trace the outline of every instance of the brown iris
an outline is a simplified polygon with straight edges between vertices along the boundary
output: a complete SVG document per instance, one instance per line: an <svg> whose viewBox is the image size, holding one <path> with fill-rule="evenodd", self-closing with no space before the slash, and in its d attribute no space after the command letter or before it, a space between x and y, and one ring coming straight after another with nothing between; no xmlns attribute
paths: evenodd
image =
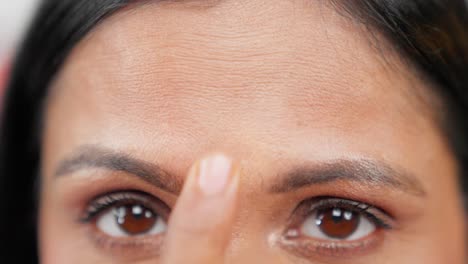
<svg viewBox="0 0 468 264"><path fill-rule="evenodd" d="M339 239L344 239L350 237L356 230L359 224L359 215L351 211L339 208L326 208L328 209L319 210L317 214L316 224L324 234L332 238Z"/></svg>
<svg viewBox="0 0 468 264"><path fill-rule="evenodd" d="M139 205L125 205L117 207L114 211L114 215L117 223L120 228L125 232L130 235L138 235L146 233L155 225L157 220L158 220L158 216L149 209L143 206Z"/></svg>

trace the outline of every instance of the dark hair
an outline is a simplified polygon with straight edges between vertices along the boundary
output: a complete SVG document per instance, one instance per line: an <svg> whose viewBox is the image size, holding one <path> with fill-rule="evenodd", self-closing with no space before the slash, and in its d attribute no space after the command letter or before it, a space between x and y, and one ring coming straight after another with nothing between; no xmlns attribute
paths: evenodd
<svg viewBox="0 0 468 264"><path fill-rule="evenodd" d="M0 136L0 238L1 259L8 263L10 259L16 263L37 263L36 219L37 187L40 159L41 115L49 84L74 46L94 27L102 20L135 1L127 0L43 0L14 62L5 98ZM444 126L447 137L460 164L460 177L465 199L467 195L468 161L468 131L464 116L468 111L468 38L467 7L464 0L330 0L339 8L386 37L389 43L393 46L432 82L445 102L448 113Z"/></svg>

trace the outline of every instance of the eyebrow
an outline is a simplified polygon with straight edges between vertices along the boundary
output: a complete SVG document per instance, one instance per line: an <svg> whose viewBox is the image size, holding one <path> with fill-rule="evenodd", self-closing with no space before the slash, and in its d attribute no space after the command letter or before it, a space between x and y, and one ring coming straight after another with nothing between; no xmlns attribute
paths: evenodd
<svg viewBox="0 0 468 264"><path fill-rule="evenodd" d="M281 175L274 179L277 183L272 184L268 190L272 193L283 193L292 192L308 186L324 184L341 181L352 181L377 186L382 186L400 190L413 195L425 197L426 193L420 181L413 175L400 168L394 168L387 164L373 160L363 159L350 160L344 159L339 159L315 164L307 165L292 169L283 175ZM182 189L183 183L182 179L169 174L156 164L137 159L128 154L93 145L81 147L70 157L60 162L55 173L55 177L59 177L67 175L79 170L90 168L103 168L115 171L120 171L139 178L167 192L174 194L179 194Z"/></svg>
<svg viewBox="0 0 468 264"><path fill-rule="evenodd" d="M70 157L60 162L55 172L55 177L59 177L67 175L79 170L90 168L103 168L114 171L124 172L137 177L164 191L174 194L178 194L181 192L183 183L181 179L169 174L156 164L141 160L124 153L97 146L82 146Z"/></svg>
<svg viewBox="0 0 468 264"><path fill-rule="evenodd" d="M274 184L270 187L270 192L275 193L280 193L291 192L304 187L342 181L351 181L381 187L381 186L399 190L417 196L425 196L426 193L421 182L413 175L401 168L394 168L387 164L374 160L360 159L354 160L340 159L322 163L300 167L287 172L284 176L280 176L278 183Z"/></svg>

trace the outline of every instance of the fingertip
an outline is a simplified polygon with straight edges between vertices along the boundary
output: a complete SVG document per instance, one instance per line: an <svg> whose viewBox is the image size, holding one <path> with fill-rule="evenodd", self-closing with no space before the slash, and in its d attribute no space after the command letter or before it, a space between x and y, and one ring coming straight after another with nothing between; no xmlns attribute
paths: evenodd
<svg viewBox="0 0 468 264"><path fill-rule="evenodd" d="M183 259L188 256L192 260L197 257L202 258L205 264L208 259L216 259L223 255L227 244L230 238L232 226L237 210L237 200L239 184L239 166L229 157L221 153L216 153L207 156L194 164L190 170L185 186L173 212L169 225L167 244L167 254L166 259ZM174 248L190 248L189 252L185 251L186 256L180 256Z"/></svg>

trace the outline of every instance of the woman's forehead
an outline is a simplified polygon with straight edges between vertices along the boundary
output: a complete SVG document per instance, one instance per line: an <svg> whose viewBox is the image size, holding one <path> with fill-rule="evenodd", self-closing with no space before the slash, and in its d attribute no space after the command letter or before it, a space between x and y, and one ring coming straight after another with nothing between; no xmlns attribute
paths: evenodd
<svg viewBox="0 0 468 264"><path fill-rule="evenodd" d="M236 111L268 107L275 108L270 110L294 110L294 115L303 115L311 117L311 113L331 111L354 105L353 109L379 107L372 102L379 101L383 104L398 104L400 109L411 108L411 98L401 91L415 86L402 71L390 71L365 37L359 37L359 30L351 28L348 20L335 14L334 10L320 3L306 7L293 1L278 1L282 3L266 7L261 1L253 1L245 6L227 1L206 10L159 5L149 5L122 12L106 21L75 48L58 77L55 90L66 93L80 93L79 97L93 97L101 103L120 107L129 104L129 108L136 108L140 103L152 116L159 104L164 104L165 111L183 111L186 105L199 103L198 108L226 110L235 115ZM395 56L389 53L387 60L391 61Z"/></svg>
<svg viewBox="0 0 468 264"><path fill-rule="evenodd" d="M364 37L359 38L359 30L349 27L349 22L325 6L309 6L305 9L290 1L269 7L261 6L253 8L255 1L243 5L229 6L226 1L210 9L196 9L151 5L122 12L106 21L77 46L68 59L57 79L49 100L49 115L46 136L65 150L92 142L112 146L140 148L150 146L178 153L184 152L189 144L194 155L203 153L209 147L227 147L233 151L258 151L262 146L269 150L283 148L310 158L332 158L319 155L338 156L346 152L391 157L409 166L412 156L408 154L403 158L400 153L412 152L410 142L419 142L422 148L428 141L442 143L441 137L431 122L404 91L414 89L416 85L423 85L398 71L390 71ZM428 131L423 138L417 134L423 130Z"/></svg>

